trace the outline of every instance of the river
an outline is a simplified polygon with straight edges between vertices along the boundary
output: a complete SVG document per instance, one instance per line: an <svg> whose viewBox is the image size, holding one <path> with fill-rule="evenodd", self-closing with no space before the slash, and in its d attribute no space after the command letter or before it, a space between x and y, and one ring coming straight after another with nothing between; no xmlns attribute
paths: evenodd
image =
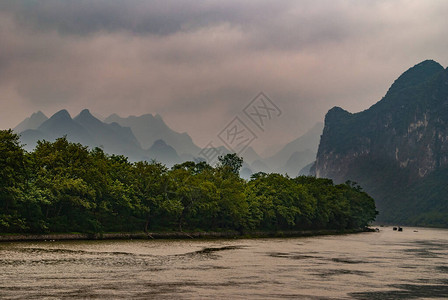
<svg viewBox="0 0 448 300"><path fill-rule="evenodd" d="M122 240L92 241L18 242L0 243L0 297L8 299L113 298L142 299L194 299L203 298L226 299L269 299L282 298L305 299L440 299L448 297L448 229L404 228L403 232L392 231L392 227L382 227L379 232L314 237L288 238L213 240Z"/></svg>

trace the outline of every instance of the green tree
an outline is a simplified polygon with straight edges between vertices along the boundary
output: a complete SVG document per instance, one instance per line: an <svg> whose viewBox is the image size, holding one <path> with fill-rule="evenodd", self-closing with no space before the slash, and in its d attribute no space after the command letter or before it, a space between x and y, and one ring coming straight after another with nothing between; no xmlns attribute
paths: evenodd
<svg viewBox="0 0 448 300"><path fill-rule="evenodd" d="M247 229L282 230L318 228L334 228L339 229L364 227L376 217L375 201L354 182L334 186L332 180L301 176L293 179L279 174L268 174L261 172L253 175L248 182L238 176L243 161L235 153L220 157L220 164L214 168L204 162L187 162L176 165L169 170L163 165L154 161L131 163L126 157L119 155L109 155L99 148L91 150L79 144L69 142L64 136L53 142L39 141L34 152L26 153L19 144L18 136L10 130L0 132L0 230L7 232L89 232L149 230L213 230L230 229L243 231Z"/></svg>
<svg viewBox="0 0 448 300"><path fill-rule="evenodd" d="M299 225L306 226L310 226L315 212L316 200L309 194L306 186L298 183L288 177L278 174L258 174L249 182L249 186L252 187L252 191L258 197L259 201L263 201L263 205L257 205L261 208L264 218L264 227L275 229L291 229Z"/></svg>
<svg viewBox="0 0 448 300"><path fill-rule="evenodd" d="M233 155L229 157L236 158L234 162L235 168L232 168L228 165L224 164L216 168L216 172L213 181L219 192L219 200L218 198L219 210L217 220L218 227L223 228L242 230L245 228L245 219L249 212L249 207L245 197L245 181L238 176L238 165L240 165L240 159Z"/></svg>
<svg viewBox="0 0 448 300"><path fill-rule="evenodd" d="M138 162L134 164L133 171L134 181L133 185L135 192L135 194L139 202L138 211L144 218L144 231L147 232L152 220L161 216L161 206L166 197L166 192L168 176L166 167L160 163L154 161L150 163L146 162Z"/></svg>
<svg viewBox="0 0 448 300"><path fill-rule="evenodd" d="M89 211L95 208L95 191L89 183L89 172L91 169L92 162L87 148L81 145L68 142L66 138L59 138L53 143L46 141L38 142L36 149L31 156L32 183L37 195L45 197L45 200L40 202L44 204L45 216L49 222L50 230L55 231L81 231L88 226L91 222Z"/></svg>
<svg viewBox="0 0 448 300"><path fill-rule="evenodd" d="M0 130L0 229L5 230L21 230L26 229L25 220L21 218L17 208L23 191L25 179L25 168L24 151L19 143L19 136L10 129L8 130Z"/></svg>
<svg viewBox="0 0 448 300"><path fill-rule="evenodd" d="M237 154L233 153L232 154L228 154L224 156L220 156L218 157L219 163L219 167L230 171L238 175L243 163L243 158L239 157Z"/></svg>

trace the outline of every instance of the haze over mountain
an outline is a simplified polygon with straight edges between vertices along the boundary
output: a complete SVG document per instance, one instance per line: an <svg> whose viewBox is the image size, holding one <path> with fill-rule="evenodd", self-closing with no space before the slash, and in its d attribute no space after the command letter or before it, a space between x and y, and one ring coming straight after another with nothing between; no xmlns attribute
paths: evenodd
<svg viewBox="0 0 448 300"><path fill-rule="evenodd" d="M392 85L383 99L365 111L353 114L338 107L331 109L325 117L325 125L318 152L314 171L317 176L331 178L337 182L348 180L356 181L370 194L375 198L380 213L378 220L389 222L399 222L420 225L448 226L448 71L435 61L428 60L420 63L403 73Z"/></svg>
<svg viewBox="0 0 448 300"><path fill-rule="evenodd" d="M166 144L164 140L159 139L155 141L153 145L149 148L149 151L151 159L154 159L165 164L169 167L182 162L175 149L169 145Z"/></svg>
<svg viewBox="0 0 448 300"><path fill-rule="evenodd" d="M94 143L88 146L102 146L107 152L115 154L124 154L134 160L141 159L147 155L141 147L139 142L134 135L130 128L121 126L116 123L107 124L101 121L92 115L89 110L85 109L73 119L75 121L88 131L91 136L94 137Z"/></svg>
<svg viewBox="0 0 448 300"><path fill-rule="evenodd" d="M122 118L116 114L113 114L105 119L104 123L110 123L115 122L123 126L129 127L140 142L144 149L149 149L158 140L162 140L167 144L174 148L180 155L188 154L189 155L197 155L201 149L194 144L190 136L186 133L180 133L176 132L167 126L160 115L156 114L155 116L148 114L137 116L130 116L126 118Z"/></svg>
<svg viewBox="0 0 448 300"><path fill-rule="evenodd" d="M262 159L258 153L250 146L246 149L245 149L243 153L241 153L241 157L243 157L244 161L245 162L249 164L253 164L252 163L257 160L262 160Z"/></svg>
<svg viewBox="0 0 448 300"><path fill-rule="evenodd" d="M26 145L25 148L29 150L34 148L38 140L47 140L52 141L58 138L66 135L69 140L75 142L82 143L83 145L90 146L94 145L94 140L87 130L71 118L71 117L67 110L61 110L44 122L35 130L29 129L21 132L21 141Z"/></svg>
<svg viewBox="0 0 448 300"><path fill-rule="evenodd" d="M67 110L62 110L56 113L48 119L39 111L23 121L14 130L21 135L21 141L29 151L34 149L38 140L45 140L52 141L60 137L66 136L69 141L80 143L91 148L98 147L111 154L124 155L132 161L145 160L156 160L170 167L177 163L194 159L199 156L201 149L194 144L188 134L175 132L167 126L159 115L153 116L149 114L138 117L121 118L116 115L108 117L107 122L102 122L85 108L79 115L72 119ZM183 152L180 157L177 150L164 140L170 141L182 151L191 151ZM123 126L112 120L117 120L124 124L130 124L134 128ZM218 147L223 155L230 152L223 147ZM258 159L257 154L252 149L251 155ZM140 140L134 135L134 131L138 132Z"/></svg>
<svg viewBox="0 0 448 300"><path fill-rule="evenodd" d="M80 143L91 148L96 147L101 147L108 153L128 156L132 161L154 159L170 166L181 162L199 159L205 159L200 147L195 145L188 133L178 133L167 126L160 115L147 114L140 116L133 116L122 118L115 114L110 116L103 122L88 110L84 109L73 120L67 110L62 110L56 113L48 119L43 113L39 112L26 119L17 126L15 131L21 134L21 141L26 145L26 150L31 150L35 147L38 140L47 140L52 141L59 137L66 136L68 140ZM273 156L265 160L250 146L241 154L244 160L244 178L249 178L251 174L259 171L268 172L276 172L296 176L303 167L315 159L316 151L321 130L323 124L319 123L305 134L289 143ZM226 147L220 146L215 149L221 156L230 153ZM217 157L208 162L212 164L217 163ZM204 149L205 152L210 149Z"/></svg>
<svg viewBox="0 0 448 300"><path fill-rule="evenodd" d="M29 117L24 120L13 129L16 132L22 132L28 129L32 129L34 130L38 128L41 124L47 120L48 120L48 117L40 111L34 113Z"/></svg>
<svg viewBox="0 0 448 300"><path fill-rule="evenodd" d="M297 177L295 176L301 175L301 170L311 163L316 159L316 152L310 150L310 149L306 149L308 150L298 152L298 151L294 152L291 156L287 161L283 167L279 169L281 173L287 174L292 177Z"/></svg>
<svg viewBox="0 0 448 300"><path fill-rule="evenodd" d="M295 177L303 167L315 160L319 144L320 137L324 126L322 122L317 123L303 135L285 145L282 149L272 156L266 159L266 163L272 171L276 172L287 173L291 176Z"/></svg>
<svg viewBox="0 0 448 300"><path fill-rule="evenodd" d="M106 152L114 154L125 154L132 160L139 160L148 155L140 146L137 140L130 129L121 126L116 123L108 124L102 122L96 118L87 110L83 110L79 115L72 119L69 113L65 110L61 110L52 116L35 129L27 129L21 132L17 130L21 135L21 142L24 143L27 150L31 150L35 147L38 140L47 140L52 141L60 137L66 136L69 141L77 142L89 147L102 147Z"/></svg>

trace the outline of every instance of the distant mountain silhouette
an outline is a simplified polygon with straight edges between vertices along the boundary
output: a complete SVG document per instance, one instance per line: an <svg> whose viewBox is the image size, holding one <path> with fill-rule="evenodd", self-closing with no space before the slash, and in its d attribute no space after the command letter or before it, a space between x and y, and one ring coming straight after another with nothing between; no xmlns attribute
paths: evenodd
<svg viewBox="0 0 448 300"><path fill-rule="evenodd" d="M312 172L312 170L311 170L315 163L314 161L311 163L310 163L302 168L299 172L298 175L301 176L309 176Z"/></svg>
<svg viewBox="0 0 448 300"><path fill-rule="evenodd" d="M35 113L34 113L29 117L24 120L13 129L16 132L22 132L29 129L36 130L41 124L47 120L49 118L40 111L39 111Z"/></svg>
<svg viewBox="0 0 448 300"><path fill-rule="evenodd" d="M130 116L126 118L122 118L116 114L113 114L106 118L104 122L109 123L115 122L123 126L130 127L143 148L144 149L148 149L158 140L162 140L167 144L174 148L180 156L185 154L195 156L202 150L194 144L190 136L186 133L178 133L167 126L160 115L155 115L147 114L140 116Z"/></svg>
<svg viewBox="0 0 448 300"><path fill-rule="evenodd" d="M44 122L35 130L29 129L21 133L21 139L24 144L26 144L25 148L29 150L33 149L35 147L38 140L47 140L52 141L59 137L66 136L68 140L88 146L94 145L94 139L85 128L73 120L67 110L61 110Z"/></svg>
<svg viewBox="0 0 448 300"><path fill-rule="evenodd" d="M142 147L140 143L135 136L132 129L128 127L122 126L116 122L105 123L96 118L88 109L84 109L73 120L67 110L62 110L45 120L37 127L37 120L43 119L43 113L36 113L19 124L16 131L21 134L21 142L25 145L25 149L29 151L33 150L37 144L37 140L44 140L53 141L60 137L66 136L69 141L80 143L91 148L98 147L102 148L106 153L127 156L131 161L148 160L146 161L155 160L163 163L168 166L188 160L194 160L196 156L200 151L198 147L194 145L188 135L184 134L179 134L173 131L166 126L160 116L152 118L147 115L142 118L136 117L130 117L131 122L139 123L143 121L144 124L149 125L145 121L153 119L158 128L162 130L162 133L154 133L153 136L162 135L168 132L167 136L173 139L180 138L176 142L179 147L184 150L189 149L197 152L192 154L184 152L180 158L175 148L168 144L162 139L157 139L147 148ZM179 146L182 141L187 141L187 147Z"/></svg>
<svg viewBox="0 0 448 300"><path fill-rule="evenodd" d="M97 146L104 148L106 152L116 154L125 154L132 160L140 160L145 154L139 143L133 134L130 128L126 127L123 127L116 123L112 123L110 124L104 123L92 115L89 110L85 109L73 120L80 125L94 138L94 142L88 146L92 147Z"/></svg>
<svg viewBox="0 0 448 300"><path fill-rule="evenodd" d="M249 164L253 164L252 163L257 160L262 160L262 159L254 149L250 146L249 146L246 150L239 155L242 157L243 157L244 161Z"/></svg>
<svg viewBox="0 0 448 300"><path fill-rule="evenodd" d="M88 109L84 109L73 119L65 109L56 113L48 119L43 113L37 112L19 124L15 131L21 134L21 142L26 144L25 148L30 151L35 148L38 140L47 140L52 141L65 135L69 141L78 142L91 148L100 147L107 153L127 156L132 161L154 159L170 166L176 163L201 159L205 159L204 154L208 149L203 150L194 144L190 136L186 133L179 133L171 129L166 125L161 116L148 114L137 117L133 116L122 118L114 114L102 121L96 117ZM287 173L292 176L297 175L301 168L313 160L315 155L313 151L316 147L321 125L317 124L309 132L288 144L274 156L268 159L270 166L265 159L261 158L253 148L249 146L244 152L239 154L244 160L244 171L245 177L249 178L251 173L261 171L268 172L273 171L283 173ZM220 155L225 155L231 152L226 148L220 145L217 149ZM212 161L207 161L214 165L217 161L217 157Z"/></svg>
<svg viewBox="0 0 448 300"><path fill-rule="evenodd" d="M269 172L269 170L270 168L266 165L262 159L257 159L259 160L255 160L251 165L251 168L253 172L253 173L262 172Z"/></svg>
<svg viewBox="0 0 448 300"><path fill-rule="evenodd" d="M283 173L287 173L293 177L297 176L300 170L308 164L314 161L316 156L320 138L324 126L323 123L316 123L311 129L301 136L285 145L282 149L272 156L264 160L264 162L269 169L267 171Z"/></svg>
<svg viewBox="0 0 448 300"><path fill-rule="evenodd" d="M160 162L168 166L169 167L173 166L173 165L181 162L179 157L175 149L169 145L168 145L162 140L160 139L155 141L153 145L149 148L149 158Z"/></svg>
<svg viewBox="0 0 448 300"><path fill-rule="evenodd" d="M240 177L247 180L250 180L251 175L254 173L247 165L243 165L239 173Z"/></svg>
<svg viewBox="0 0 448 300"><path fill-rule="evenodd" d="M294 152L283 167L282 172L287 174L292 177L295 177L299 175L301 170L308 165L313 162L316 158L316 152L314 152L309 149L308 149L304 151L298 151Z"/></svg>
<svg viewBox="0 0 448 300"><path fill-rule="evenodd" d="M30 150L34 149L38 140L45 140L52 141L60 137L66 136L69 141L80 143L91 148L96 147L102 148L105 152L113 154L124 154L132 160L139 160L147 154L141 147L130 129L121 126L117 124L107 124L102 122L93 116L88 110L84 110L76 117L72 119L69 113L65 110L61 110L42 123L37 129L28 128L21 132L19 132L21 136L21 142L26 144L25 149Z"/></svg>

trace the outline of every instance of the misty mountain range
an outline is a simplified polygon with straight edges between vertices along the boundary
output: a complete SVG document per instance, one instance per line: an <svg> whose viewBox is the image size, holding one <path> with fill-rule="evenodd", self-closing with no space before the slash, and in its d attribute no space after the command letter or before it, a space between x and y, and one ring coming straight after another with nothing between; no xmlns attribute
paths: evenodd
<svg viewBox="0 0 448 300"><path fill-rule="evenodd" d="M357 182L375 199L380 212L379 221L430 226L448 226L448 190L447 186L448 160L448 71L435 61L428 60L416 65L405 72L395 81L382 99L367 110L353 114L338 107L332 108L325 117L325 124L318 123L303 135L283 146L280 151L269 157L262 157L250 146L241 155L244 161L240 174L244 179L259 171L280 173L292 176L313 174L317 177L329 178L340 184L348 180ZM65 135L68 140L92 147L102 147L106 153L126 155L131 161L155 159L169 166L189 160L201 159L201 148L196 145L187 133L178 133L167 126L160 115L149 114L124 118L114 114L102 121L92 115L87 109L74 118L64 109L48 118L41 112L34 113L18 125L14 130L21 135L21 142L26 144L25 149L32 150L39 139L52 140ZM218 149L222 155L231 152L223 146Z"/></svg>
<svg viewBox="0 0 448 300"><path fill-rule="evenodd" d="M99 147L109 154L125 155L130 161L148 160L156 160L169 166L186 161L198 159L203 159L200 154L202 149L194 143L188 133L180 133L173 130L165 123L160 115L147 114L139 116L120 117L116 114L111 115L102 121L95 116L89 110L85 109L73 119L66 110L61 110L49 118L39 111L24 120L14 128L15 132L20 134L25 149L29 151L33 150L39 140L45 140L52 141L60 137L66 136L69 141L80 143L91 148ZM240 174L247 179L255 172L274 172L286 174L295 177L301 172L306 174L306 166L315 160L320 137L323 129L323 123L318 123L306 133L286 145L279 151L270 157L262 158L250 145L241 155L244 159L244 164ZM224 155L231 152L223 146L219 147L220 153Z"/></svg>

